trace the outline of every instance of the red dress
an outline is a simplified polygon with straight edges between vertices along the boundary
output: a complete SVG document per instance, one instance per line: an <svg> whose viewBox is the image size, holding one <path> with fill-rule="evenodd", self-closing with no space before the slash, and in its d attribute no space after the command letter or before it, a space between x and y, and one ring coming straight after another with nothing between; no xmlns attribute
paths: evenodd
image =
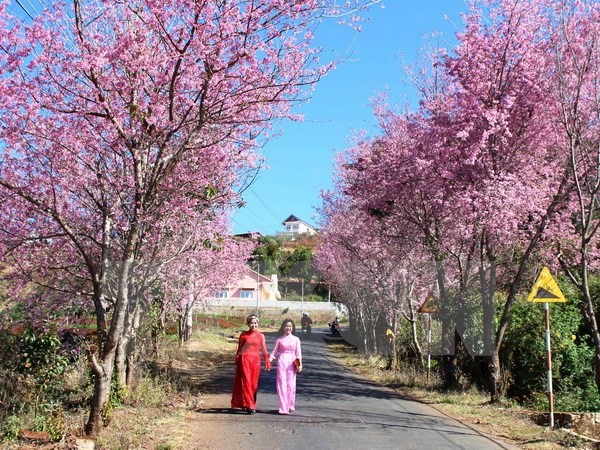
<svg viewBox="0 0 600 450"><path fill-rule="evenodd" d="M235 373L233 393L231 403L231 408L241 408L256 409L256 398L261 367L260 355L262 353L267 369L270 365L264 335L255 330L253 331L245 331L240 334L235 360L235 364L236 368Z"/></svg>

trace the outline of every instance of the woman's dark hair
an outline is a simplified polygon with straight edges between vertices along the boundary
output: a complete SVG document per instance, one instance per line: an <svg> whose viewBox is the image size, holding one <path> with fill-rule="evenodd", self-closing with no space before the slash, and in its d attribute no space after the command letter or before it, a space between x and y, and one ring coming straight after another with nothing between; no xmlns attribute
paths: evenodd
<svg viewBox="0 0 600 450"><path fill-rule="evenodd" d="M254 314L250 314L246 319L246 323L247 325L252 321L250 320L256 319L257 323L259 322L259 318L258 316Z"/></svg>
<svg viewBox="0 0 600 450"><path fill-rule="evenodd" d="M292 334L295 335L296 329L294 321L291 319L287 318L286 320L285 318L281 325L277 335L279 337L285 335L285 327L287 323L291 323L292 325Z"/></svg>

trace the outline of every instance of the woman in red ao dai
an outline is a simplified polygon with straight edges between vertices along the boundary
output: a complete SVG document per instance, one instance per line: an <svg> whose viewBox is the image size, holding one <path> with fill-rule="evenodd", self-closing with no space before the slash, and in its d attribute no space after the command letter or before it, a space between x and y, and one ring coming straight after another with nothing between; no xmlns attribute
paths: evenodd
<svg viewBox="0 0 600 450"><path fill-rule="evenodd" d="M264 358L266 370L270 370L271 366L268 356L264 335L257 331L258 325L258 316L251 314L247 319L248 331L242 332L239 338L238 346L235 357L235 364L236 368L234 382L234 386L231 403L232 408L241 408L250 414L254 414L256 407L256 400L261 369L261 353Z"/></svg>

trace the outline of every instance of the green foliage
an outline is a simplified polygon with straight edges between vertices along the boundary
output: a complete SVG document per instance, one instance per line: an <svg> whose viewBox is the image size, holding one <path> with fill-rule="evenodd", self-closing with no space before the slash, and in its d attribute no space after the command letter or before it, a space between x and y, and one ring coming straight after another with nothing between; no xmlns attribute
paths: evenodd
<svg viewBox="0 0 600 450"><path fill-rule="evenodd" d="M111 386L110 393L109 402L113 408L123 405L128 395L128 390L126 386L120 385L117 381L115 372L113 373L113 377L111 381Z"/></svg>
<svg viewBox="0 0 600 450"><path fill-rule="evenodd" d="M17 438L19 434L21 427L21 422L20 418L16 415L10 415L1 423L0 428L0 437L7 441L11 441Z"/></svg>
<svg viewBox="0 0 600 450"><path fill-rule="evenodd" d="M32 375L44 382L54 379L63 374L69 363L68 359L59 353L62 345L61 340L56 334L41 332L31 329L26 329L21 335L20 339L19 360L19 366L17 369L20 373Z"/></svg>
<svg viewBox="0 0 600 450"><path fill-rule="evenodd" d="M505 371L509 383L507 395L522 402L535 392L544 391L546 386L546 373L545 369L546 353L544 341L544 319L540 304L529 304L525 302L517 302L513 307L508 329L504 338L501 354L501 359L505 367Z"/></svg>
<svg viewBox="0 0 600 450"><path fill-rule="evenodd" d="M304 296L304 299L301 295L293 293L288 295L285 298L286 301L297 301L299 302L303 300L305 301L314 302L320 302L327 301L327 299L315 294L309 294Z"/></svg>
<svg viewBox="0 0 600 450"><path fill-rule="evenodd" d="M127 403L138 406L159 406L164 405L168 391L170 390L170 386L169 386L157 379L148 377L142 377L136 384L135 388L132 390Z"/></svg>
<svg viewBox="0 0 600 450"><path fill-rule="evenodd" d="M298 245L291 252L283 247L283 242L271 236L266 236L261 238L260 243L253 253L256 259L260 261L261 269L261 273L266 274L277 274L281 277L293 276L303 278L309 280L312 275L312 263L313 253L311 248L303 245Z"/></svg>
<svg viewBox="0 0 600 450"><path fill-rule="evenodd" d="M550 305L550 320L553 380L553 388L555 399L555 409L565 411L597 411L600 404L600 398L594 384L593 351L589 337L584 331L582 316L576 301L570 301L566 303L555 303ZM509 326L504 341L501 357L507 371L509 384L508 395L530 407L541 409L547 408L547 353L545 343L545 316L543 304L521 301L514 305ZM568 299L576 299L577 295L566 286L561 287Z"/></svg>
<svg viewBox="0 0 600 450"><path fill-rule="evenodd" d="M41 330L15 324L12 328L0 329L0 401L2 405L0 409L0 439L7 441L15 438L21 428L48 432L53 440L60 440L64 434L68 423L65 415L66 405L71 405L73 400L79 405L88 400L89 394L86 390L89 385L89 369L86 364L82 365L76 359L80 353L73 348L81 344L68 333L59 336L56 331Z"/></svg>
<svg viewBox="0 0 600 450"><path fill-rule="evenodd" d="M37 431L44 431L48 433L53 441L59 441L65 434L67 420L65 416L64 410L61 404L53 402L42 406L40 413L37 417L39 418L39 425L36 427Z"/></svg>
<svg viewBox="0 0 600 450"><path fill-rule="evenodd" d="M261 273L269 275L272 274L276 274L281 275L279 267L286 258L286 253L282 247L282 243L273 237L269 236L261 237L260 243L253 253L257 257L260 262L261 268Z"/></svg>
<svg viewBox="0 0 600 450"><path fill-rule="evenodd" d="M402 320L397 330L395 336L398 362L401 367L406 367L409 365L420 366L421 361L416 358L417 352L413 342L411 326L410 322L407 320ZM424 333L422 328L418 326L417 331L419 334L420 342L424 342L425 338ZM421 349L425 354L427 351L427 347Z"/></svg>
<svg viewBox="0 0 600 450"><path fill-rule="evenodd" d="M306 301L317 302L323 302L327 301L327 298L325 298L319 295L315 294L309 294L305 299Z"/></svg>

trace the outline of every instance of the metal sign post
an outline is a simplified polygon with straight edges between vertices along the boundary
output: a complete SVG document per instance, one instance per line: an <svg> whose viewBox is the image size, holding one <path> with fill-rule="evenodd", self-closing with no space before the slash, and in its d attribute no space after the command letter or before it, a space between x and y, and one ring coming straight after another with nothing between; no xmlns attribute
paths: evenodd
<svg viewBox="0 0 600 450"><path fill-rule="evenodd" d="M432 321L431 314L439 311L439 307L435 298L432 293L429 293L421 306L417 312L423 314L427 314L428 319L427 336L427 384L429 385L430 381L431 359L431 327Z"/></svg>
<svg viewBox="0 0 600 450"><path fill-rule="evenodd" d="M545 311L546 331L546 338L547 360L547 381L549 400L549 424L550 428L554 428L554 400L553 396L552 373L552 360L551 355L550 332L550 316L549 303L545 301L544 306Z"/></svg>
<svg viewBox="0 0 600 450"><path fill-rule="evenodd" d="M552 380L552 366L551 351L550 328L550 317L549 302L566 302L566 299L552 275L547 267L543 267L536 281L528 298L527 302L543 302L545 311L545 337L547 353L547 382L549 402L549 424L550 428L554 428L554 402Z"/></svg>
<svg viewBox="0 0 600 450"><path fill-rule="evenodd" d="M427 383L429 386L430 380L431 358L431 313L427 314L428 318L428 322L427 341Z"/></svg>

